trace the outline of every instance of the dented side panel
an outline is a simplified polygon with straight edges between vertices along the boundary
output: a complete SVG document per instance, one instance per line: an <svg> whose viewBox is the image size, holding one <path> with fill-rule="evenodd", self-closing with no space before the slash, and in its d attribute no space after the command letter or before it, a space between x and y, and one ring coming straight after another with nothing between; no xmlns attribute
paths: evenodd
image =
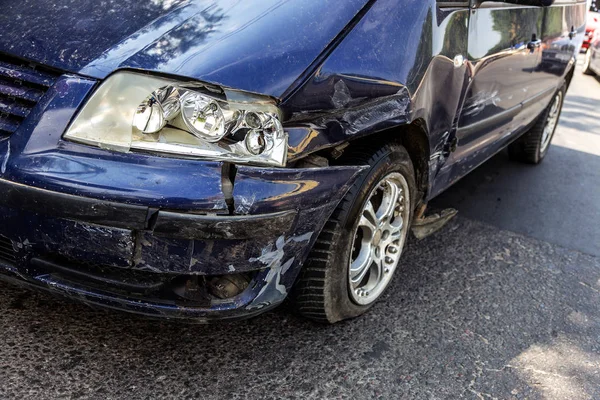
<svg viewBox="0 0 600 400"><path fill-rule="evenodd" d="M422 124L427 132L429 144L429 155L436 155L429 174L429 189L434 185L436 175L448 157L447 144L451 141L468 82L470 71L466 62L469 12L467 7L439 8L435 0L412 0L400 2L396 0L378 0L353 30L304 84L285 99L283 105L293 114L291 124L296 124L290 131L291 159L301 157L305 154L374 133L395 128L418 121Z"/></svg>

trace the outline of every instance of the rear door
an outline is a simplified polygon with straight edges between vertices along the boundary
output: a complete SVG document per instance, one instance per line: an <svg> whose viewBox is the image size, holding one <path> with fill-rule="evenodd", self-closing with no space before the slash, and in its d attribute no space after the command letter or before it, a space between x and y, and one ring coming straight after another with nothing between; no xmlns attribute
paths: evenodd
<svg viewBox="0 0 600 400"><path fill-rule="evenodd" d="M505 145L510 135L516 130L523 103L527 98L531 90L531 77L538 53L529 43L538 39L541 29L542 13L540 8L519 6L500 2L488 2L480 3L474 0L469 27L468 59L472 70L472 78L459 121L457 136L457 150L450 156L457 169L452 175L462 176L494 154Z"/></svg>
<svg viewBox="0 0 600 400"><path fill-rule="evenodd" d="M539 54L532 78L532 92L529 100L525 105L528 116L533 119L546 107L559 85L563 82L568 71L572 68L573 64L585 37L586 15L587 5L586 1L578 0L558 0L551 7L543 8L543 24Z"/></svg>

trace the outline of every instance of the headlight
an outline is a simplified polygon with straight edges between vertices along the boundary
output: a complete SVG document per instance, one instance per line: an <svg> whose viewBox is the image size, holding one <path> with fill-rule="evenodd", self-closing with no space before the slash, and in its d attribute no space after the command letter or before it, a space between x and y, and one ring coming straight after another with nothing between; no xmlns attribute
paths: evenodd
<svg viewBox="0 0 600 400"><path fill-rule="evenodd" d="M142 151L261 165L285 166L287 154L287 135L282 128L280 111L271 99L239 91L198 83L183 83L167 79L129 72L118 72L103 82L76 117L64 136L65 139L121 152Z"/></svg>

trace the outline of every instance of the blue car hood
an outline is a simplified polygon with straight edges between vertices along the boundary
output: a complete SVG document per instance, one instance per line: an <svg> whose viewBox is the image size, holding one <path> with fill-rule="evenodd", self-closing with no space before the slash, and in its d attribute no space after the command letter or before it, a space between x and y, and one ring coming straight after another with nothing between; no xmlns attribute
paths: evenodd
<svg viewBox="0 0 600 400"><path fill-rule="evenodd" d="M278 97L290 86L365 5L367 0L160 0L96 0L92 1L72 0L0 0L0 52L16 56L67 71L102 79L118 68L136 68L178 75Z"/></svg>

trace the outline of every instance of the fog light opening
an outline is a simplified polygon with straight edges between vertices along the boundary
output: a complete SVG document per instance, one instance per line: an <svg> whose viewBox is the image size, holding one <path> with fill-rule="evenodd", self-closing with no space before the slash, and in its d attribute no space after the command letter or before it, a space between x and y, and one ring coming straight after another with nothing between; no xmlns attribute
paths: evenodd
<svg viewBox="0 0 600 400"><path fill-rule="evenodd" d="M220 299L228 299L238 295L247 289L251 280L250 277L245 274L233 274L231 275L225 275L212 277L208 280L207 287L210 294Z"/></svg>
<svg viewBox="0 0 600 400"><path fill-rule="evenodd" d="M170 289L178 298L191 303L207 305L214 301L226 300L234 298L246 290L249 286L253 275L244 273L236 274L212 276L195 276L191 275L185 276L179 276L173 280Z"/></svg>
<svg viewBox="0 0 600 400"><path fill-rule="evenodd" d="M171 290L179 297L185 300L197 303L210 304L211 299L206 289L205 278L201 276L180 276L172 282Z"/></svg>

